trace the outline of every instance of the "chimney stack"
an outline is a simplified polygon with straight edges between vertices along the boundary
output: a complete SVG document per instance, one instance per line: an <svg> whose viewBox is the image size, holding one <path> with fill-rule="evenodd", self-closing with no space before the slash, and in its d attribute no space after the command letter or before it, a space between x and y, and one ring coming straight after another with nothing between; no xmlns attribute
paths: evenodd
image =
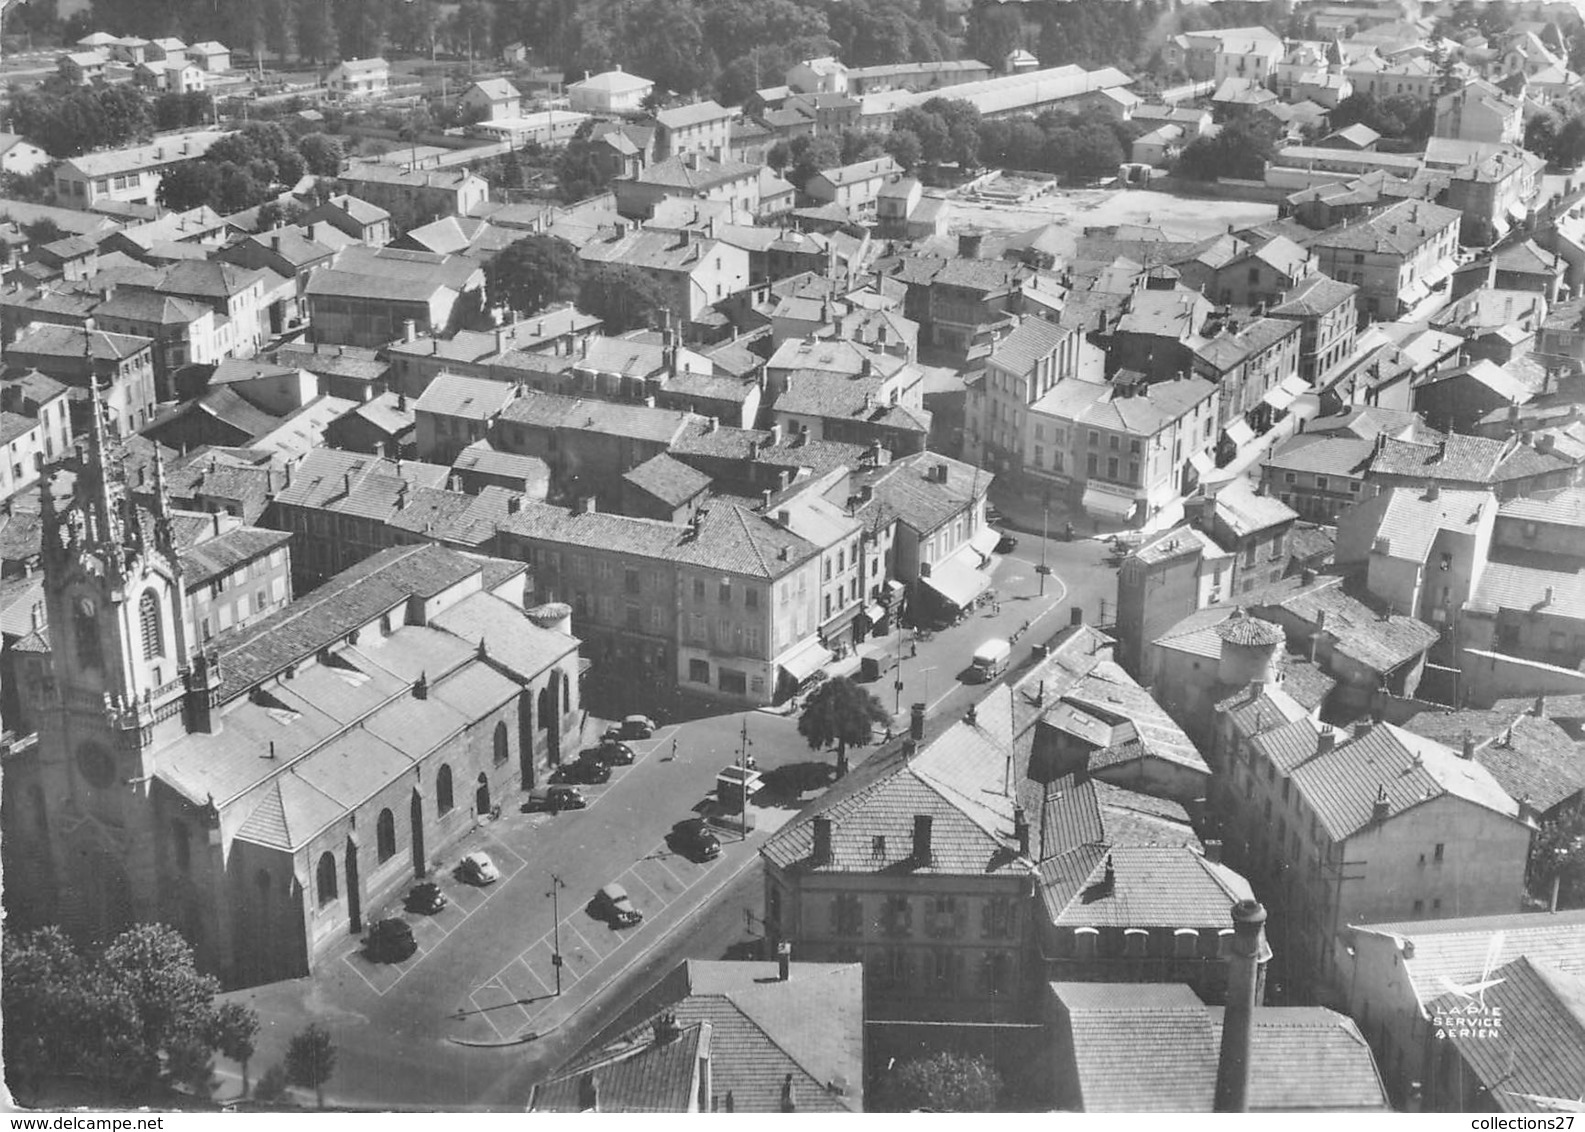
<svg viewBox="0 0 1585 1132"><path fill-rule="evenodd" d="M1084 615L1082 606L1078 605L1073 605L1070 610L1070 626L1075 627L1082 625L1084 622Z"/></svg>
<svg viewBox="0 0 1585 1132"><path fill-rule="evenodd" d="M1219 840L1212 839L1203 842L1205 860L1212 863L1220 863L1222 858L1223 843Z"/></svg>
<svg viewBox="0 0 1585 1132"><path fill-rule="evenodd" d="M1538 718L1545 718L1545 694L1537 696L1531 711L1531 715Z"/></svg>
<svg viewBox="0 0 1585 1132"><path fill-rule="evenodd" d="M1227 997L1216 1079L1213 1110L1217 1112L1247 1112L1250 1076L1252 1037L1255 1009L1262 1004L1266 964L1271 954L1262 930L1268 915L1257 900L1242 900L1231 907L1234 933L1230 947Z"/></svg>
<svg viewBox="0 0 1585 1132"><path fill-rule="evenodd" d="M831 849L832 823L830 817L816 816L813 820L813 846L812 863L817 867L830 864L832 857Z"/></svg>
<svg viewBox="0 0 1585 1132"><path fill-rule="evenodd" d="M1474 760L1475 744L1472 733L1469 729L1465 729L1462 736L1462 757L1466 760Z"/></svg>
<svg viewBox="0 0 1585 1132"><path fill-rule="evenodd" d="M931 840L933 819L930 815L916 814L913 820L913 858L915 867L926 867L932 862L931 847Z"/></svg>
<svg viewBox="0 0 1585 1132"><path fill-rule="evenodd" d="M1014 814L1014 834L1019 846L1019 855L1027 857L1029 853L1029 846L1030 828L1025 811L1022 807L1015 807Z"/></svg>
<svg viewBox="0 0 1585 1132"><path fill-rule="evenodd" d="M926 704L922 703L913 703L911 708L909 736L916 742L922 741L924 737Z"/></svg>
<svg viewBox="0 0 1585 1132"><path fill-rule="evenodd" d="M1378 786L1378 791L1372 806L1372 812L1371 819L1373 823L1379 823L1385 820L1390 814L1390 803L1384 782Z"/></svg>
<svg viewBox="0 0 1585 1132"><path fill-rule="evenodd" d="M1336 738L1335 733L1328 727L1323 727L1317 735L1316 755L1328 754L1335 748Z"/></svg>
<svg viewBox="0 0 1585 1132"><path fill-rule="evenodd" d="M791 943L783 940L776 945L776 951L778 967L778 980L782 982L790 981Z"/></svg>

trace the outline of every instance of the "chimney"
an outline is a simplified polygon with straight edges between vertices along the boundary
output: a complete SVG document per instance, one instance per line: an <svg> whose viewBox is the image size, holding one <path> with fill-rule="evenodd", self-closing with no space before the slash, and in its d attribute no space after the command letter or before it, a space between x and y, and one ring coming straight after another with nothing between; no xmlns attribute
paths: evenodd
<svg viewBox="0 0 1585 1132"><path fill-rule="evenodd" d="M281 249L281 237L278 233L271 235L270 240L272 251L279 253Z"/></svg>
<svg viewBox="0 0 1585 1132"><path fill-rule="evenodd" d="M790 525L790 509L780 509L776 515L776 520L778 524L785 528Z"/></svg>
<svg viewBox="0 0 1585 1132"><path fill-rule="evenodd" d="M521 509L522 497L513 495L507 501L506 507L508 515L515 515L520 513Z"/></svg>
<svg viewBox="0 0 1585 1132"><path fill-rule="evenodd" d="M795 1098L792 1073L788 1072L785 1076L781 1089L780 1111L784 1113L791 1113L796 1111L797 1107Z"/></svg>
<svg viewBox="0 0 1585 1132"><path fill-rule="evenodd" d="M1243 899L1231 907L1234 933L1230 947L1227 998L1224 1014L1222 1039L1218 1062L1213 1109L1217 1112L1247 1112L1250 1079L1252 1035L1255 1011L1263 1002L1265 966L1271 955L1262 930L1267 917L1259 901Z"/></svg>
<svg viewBox="0 0 1585 1132"><path fill-rule="evenodd" d="M582 1075L578 1080L579 1110L583 1112L599 1112L598 1089L596 1074L592 1071Z"/></svg>
<svg viewBox="0 0 1585 1132"><path fill-rule="evenodd" d="M1427 486L1423 498L1427 501L1435 501L1439 499L1439 485L1435 482L1430 482Z"/></svg>
<svg viewBox="0 0 1585 1132"><path fill-rule="evenodd" d="M1316 756L1328 754L1335 748L1336 740L1335 733L1328 727L1324 727L1317 733Z"/></svg>
<svg viewBox="0 0 1585 1132"><path fill-rule="evenodd" d="M782 441L782 427L780 423L770 425L769 434L768 447L776 447L780 445Z"/></svg>
<svg viewBox="0 0 1585 1132"><path fill-rule="evenodd" d="M1070 608L1070 626L1073 627L1081 626L1084 622L1084 614L1082 606L1075 605Z"/></svg>
<svg viewBox="0 0 1585 1132"><path fill-rule="evenodd" d="M922 702L911 704L909 737L916 742L922 741L924 737L926 705Z"/></svg>
<svg viewBox="0 0 1585 1132"><path fill-rule="evenodd" d="M675 1040L681 1033L674 1013L668 1011L658 1016L652 1024L655 1045L666 1045Z"/></svg>
<svg viewBox="0 0 1585 1132"><path fill-rule="evenodd" d="M222 533L221 524L221 520L222 512L217 511L212 514L213 524L213 533L216 537Z"/></svg>
<svg viewBox="0 0 1585 1132"><path fill-rule="evenodd" d="M777 944L776 951L778 967L778 980L782 982L790 982L791 942L783 941Z"/></svg>
<svg viewBox="0 0 1585 1132"><path fill-rule="evenodd" d="M1212 863L1220 863L1222 859L1223 842L1219 840L1212 839L1203 842L1205 860Z"/></svg>
<svg viewBox="0 0 1585 1132"><path fill-rule="evenodd" d="M1025 811L1022 807L1015 807L1014 816L1014 835L1018 843L1020 855L1027 857L1029 853L1029 844L1030 828Z"/></svg>
<svg viewBox="0 0 1585 1132"><path fill-rule="evenodd" d="M1538 695L1531 710L1530 714L1537 718L1546 718L1545 705L1545 695Z"/></svg>
<svg viewBox="0 0 1585 1132"><path fill-rule="evenodd" d="M932 862L931 847L931 837L933 820L930 815L916 814L913 820L913 860L916 867L926 867Z"/></svg>
<svg viewBox="0 0 1585 1132"><path fill-rule="evenodd" d="M772 489L766 488L761 490L762 504L762 510L768 510L773 494Z"/></svg>
<svg viewBox="0 0 1585 1132"><path fill-rule="evenodd" d="M812 864L818 867L830 864L832 859L832 819L824 816L816 816L813 820L813 839Z"/></svg>
<svg viewBox="0 0 1585 1132"><path fill-rule="evenodd" d="M1373 801L1371 819L1373 823L1380 823L1386 820L1390 813L1391 808L1385 784L1383 783L1378 785L1378 790L1375 800Z"/></svg>
<svg viewBox="0 0 1585 1132"><path fill-rule="evenodd" d="M416 321L411 319L407 319L402 322L403 334L403 341L411 343L416 340Z"/></svg>
<svg viewBox="0 0 1585 1132"><path fill-rule="evenodd" d="M1554 602L1555 590L1553 586L1549 585L1544 588L1544 595L1540 605L1541 609L1549 606Z"/></svg>

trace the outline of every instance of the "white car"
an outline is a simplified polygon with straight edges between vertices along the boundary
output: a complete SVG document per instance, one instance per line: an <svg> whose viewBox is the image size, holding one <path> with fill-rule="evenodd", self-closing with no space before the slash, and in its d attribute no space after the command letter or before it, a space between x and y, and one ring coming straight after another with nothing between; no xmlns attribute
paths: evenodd
<svg viewBox="0 0 1585 1132"><path fill-rule="evenodd" d="M490 857L482 852L473 852L464 856L458 867L458 878L470 884L487 885L496 882L500 877L499 870Z"/></svg>

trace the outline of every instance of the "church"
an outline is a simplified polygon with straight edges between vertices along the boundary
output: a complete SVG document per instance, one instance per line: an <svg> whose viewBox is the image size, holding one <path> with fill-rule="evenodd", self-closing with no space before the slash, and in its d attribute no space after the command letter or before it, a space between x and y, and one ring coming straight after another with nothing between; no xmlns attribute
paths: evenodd
<svg viewBox="0 0 1585 1132"><path fill-rule="evenodd" d="M88 442L42 481L46 623L17 646L18 693L36 707L37 735L12 742L3 753L4 902L16 928L56 922L75 935L105 939L133 922L164 921L183 931L203 967L234 987L307 975L321 958L365 929L370 914L416 879L450 863L449 845L577 751L579 650L566 605L527 606L532 589L525 565L424 545L385 550L263 619L197 643L160 467L146 508L134 501L95 388Z"/></svg>

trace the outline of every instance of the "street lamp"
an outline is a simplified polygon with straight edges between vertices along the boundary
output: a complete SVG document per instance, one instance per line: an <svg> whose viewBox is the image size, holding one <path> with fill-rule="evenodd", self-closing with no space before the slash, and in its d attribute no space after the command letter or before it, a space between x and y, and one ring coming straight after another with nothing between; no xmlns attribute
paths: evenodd
<svg viewBox="0 0 1585 1132"><path fill-rule="evenodd" d="M1050 572L1046 561L1047 549L1047 541L1049 537L1049 514L1050 490L1048 486L1043 493L1043 519L1041 553L1041 560L1036 572L1039 578L1039 589L1038 596L1043 598L1044 594L1046 579Z"/></svg>
<svg viewBox="0 0 1585 1132"><path fill-rule="evenodd" d="M562 992L562 983L561 979L563 960L559 945L559 891L567 886L557 875L553 874L551 878L551 889L546 895L553 900L553 949L552 962L555 974L555 993L558 998Z"/></svg>

